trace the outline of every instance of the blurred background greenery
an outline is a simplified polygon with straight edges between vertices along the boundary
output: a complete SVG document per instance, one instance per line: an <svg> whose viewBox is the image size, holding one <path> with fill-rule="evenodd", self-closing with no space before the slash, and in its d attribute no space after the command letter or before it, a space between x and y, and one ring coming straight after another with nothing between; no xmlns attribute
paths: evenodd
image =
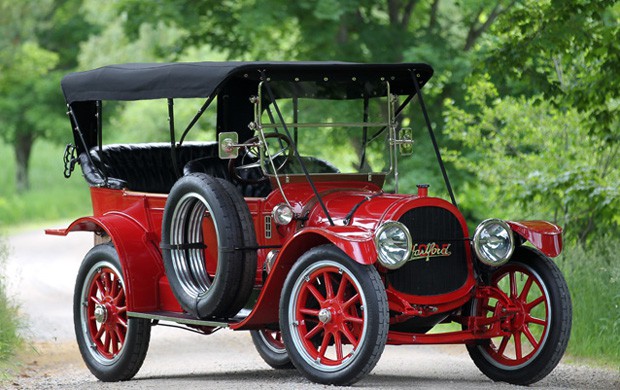
<svg viewBox="0 0 620 390"><path fill-rule="evenodd" d="M67 181L62 176L62 151L72 139L58 82L65 73L125 62L228 60L337 60L367 62L430 62L436 74L425 88L425 97L460 207L472 226L490 216L509 219L547 219L565 228L565 252L558 260L568 280L574 303L574 328L569 350L572 355L620 364L620 264L616 256L620 249L619 142L620 5L611 0L264 0L184 0L166 1L110 0L0 0L0 155L3 166L0 172L0 229L6 230L25 224L72 218L89 213L90 200L86 183L76 174ZM110 142L164 140L167 127L165 108L149 105L119 106L105 120ZM430 183L432 195L446 196L441 176L418 109L404 114L401 120L412 125L416 139L415 156L401 163L401 189L412 192L416 183ZM213 117L206 117L197 132L199 137L212 138ZM188 107L177 114L178 123L191 116L194 108Z"/></svg>

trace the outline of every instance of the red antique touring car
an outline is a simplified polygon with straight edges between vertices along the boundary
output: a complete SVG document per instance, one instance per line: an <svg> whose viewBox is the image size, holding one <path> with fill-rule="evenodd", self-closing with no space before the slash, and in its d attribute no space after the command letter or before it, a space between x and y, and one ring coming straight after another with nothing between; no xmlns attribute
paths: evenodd
<svg viewBox="0 0 620 390"><path fill-rule="evenodd" d="M427 64L279 63L194 63L114 65L66 76L62 82L75 143L65 149L65 176L79 163L90 189L94 215L78 219L65 229L46 230L48 234L65 235L74 231L93 231L96 244L83 260L75 286L74 317L77 340L86 366L102 381L128 380L137 373L147 352L151 326L170 321L209 334L218 329L249 330L260 355L274 368L294 367L312 381L343 386L358 381L374 368L386 344L465 343L474 362L490 379L517 384L535 383L551 372L565 352L571 326L571 302L566 283L550 257L558 256L562 248L561 228L545 221L484 220L471 235L456 203L420 92L434 72ZM399 162L413 152L412 130L403 126L401 115L413 99L419 103L451 201L429 196L428 186L421 183L415 194L399 194ZM169 140L163 143L103 144L102 115L121 101L160 99L169 119ZM174 103L202 97L199 111L180 134L175 133ZM218 141L188 141L190 133L210 134L193 128L212 111ZM430 332L437 324L459 323L458 330Z"/></svg>

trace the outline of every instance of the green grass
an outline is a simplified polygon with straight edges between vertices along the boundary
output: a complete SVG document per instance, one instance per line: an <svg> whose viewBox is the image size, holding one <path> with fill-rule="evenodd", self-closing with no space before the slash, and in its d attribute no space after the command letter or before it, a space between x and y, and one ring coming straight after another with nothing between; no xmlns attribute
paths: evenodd
<svg viewBox="0 0 620 390"><path fill-rule="evenodd" d="M20 321L17 315L17 307L7 295L5 288L5 279L3 271L8 253L8 249L2 237L0 237L0 367L4 366L14 354L21 343L21 340L18 334L18 329L20 325ZM0 380L2 379L0 374Z"/></svg>
<svg viewBox="0 0 620 390"><path fill-rule="evenodd" d="M80 167L78 165L70 179L63 178L63 168L62 159L63 147L44 141L37 141L34 145L31 158L30 173L31 189L23 194L16 194L14 176L15 166L13 149L0 141L0 151L3 167L0 171L0 229L20 225L55 220L75 218L79 216L91 214L90 197L87 185L81 175Z"/></svg>
<svg viewBox="0 0 620 390"><path fill-rule="evenodd" d="M602 238L588 250L578 247L566 247L564 254L557 261L567 281L572 298L573 308L573 324L571 337L568 348L568 353L575 357L585 358L620 369L620 262L617 255L620 251L620 241L609 238Z"/></svg>

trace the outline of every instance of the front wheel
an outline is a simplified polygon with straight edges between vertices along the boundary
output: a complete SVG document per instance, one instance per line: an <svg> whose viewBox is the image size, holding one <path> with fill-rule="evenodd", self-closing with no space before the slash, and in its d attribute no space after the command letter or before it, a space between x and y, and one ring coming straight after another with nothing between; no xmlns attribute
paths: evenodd
<svg viewBox="0 0 620 390"><path fill-rule="evenodd" d="M388 307L386 293L377 270L372 266L358 264L333 245L324 245L310 250L300 257L285 281L280 302L280 326L284 343L291 359L296 368L312 381L325 384L348 385L357 381L370 372L380 358L386 343L389 324Z"/></svg>
<svg viewBox="0 0 620 390"><path fill-rule="evenodd" d="M491 285L501 290L511 304L503 304L497 300L488 298L472 301L470 307L471 314L486 317L497 315L516 309L515 314L502 322L501 327L509 335L488 340L475 345L468 345L467 349L476 366L490 379L520 385L526 385L539 381L550 373L559 362L565 351L570 335L572 316L572 307L567 285L557 266L549 259L533 249L521 247L514 254L511 261L493 272L491 276Z"/></svg>
<svg viewBox="0 0 620 390"><path fill-rule="evenodd" d="M106 382L129 380L138 372L147 353L151 329L149 320L133 318L128 318L127 313L125 285L118 256L114 247L108 244L100 244L91 249L85 257L78 272L74 296L74 327L79 348L84 361L89 370L100 380Z"/></svg>

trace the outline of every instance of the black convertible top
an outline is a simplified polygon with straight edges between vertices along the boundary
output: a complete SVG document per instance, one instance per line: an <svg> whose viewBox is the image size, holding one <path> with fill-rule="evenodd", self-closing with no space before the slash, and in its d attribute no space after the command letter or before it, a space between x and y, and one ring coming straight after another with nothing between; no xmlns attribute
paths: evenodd
<svg viewBox="0 0 620 390"><path fill-rule="evenodd" d="M134 63L105 66L94 70L69 74L63 78L61 85L67 103L106 100L135 100L169 98L195 98L212 96L230 79L259 81L263 75L271 80L310 81L349 81L353 80L358 82L384 80L391 81L393 93L413 95L415 91L411 77L412 70L416 74L421 86L426 84L433 74L432 66L421 63L384 64L371 64L336 62L188 62L186 63Z"/></svg>

